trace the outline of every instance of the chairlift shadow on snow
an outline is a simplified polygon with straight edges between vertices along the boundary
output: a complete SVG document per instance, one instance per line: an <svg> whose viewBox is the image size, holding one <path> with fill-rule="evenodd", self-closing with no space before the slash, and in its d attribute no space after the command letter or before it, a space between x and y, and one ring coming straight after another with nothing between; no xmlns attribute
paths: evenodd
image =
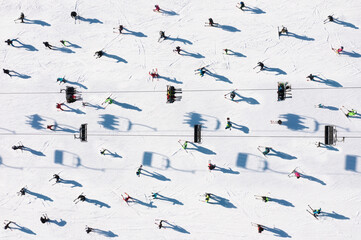
<svg viewBox="0 0 361 240"><path fill-rule="evenodd" d="M296 38L297 39L303 40L306 41L313 41L316 39L305 36L302 36L292 32L288 32L287 36Z"/></svg>
<svg viewBox="0 0 361 240"><path fill-rule="evenodd" d="M210 129L204 131L215 131L219 129L221 125L221 124L220 120L216 117L209 115L205 114L201 114L194 112L189 112L187 113L186 113L184 117L185 117L183 124L187 124L191 127L193 127L196 125L202 125L202 129ZM204 117L206 117L212 119L214 119L215 122L209 120ZM212 130L211 127L211 123L212 125ZM206 123L209 122L209 124ZM213 126L214 123L214 128Z"/></svg>
<svg viewBox="0 0 361 240"><path fill-rule="evenodd" d="M250 133L249 132L249 128L245 126L232 122L231 121L232 125L232 129L240 130L241 131L245 133L246 134Z"/></svg>
<svg viewBox="0 0 361 240"><path fill-rule="evenodd" d="M336 81L335 80L327 79L320 77L315 75L314 78L314 79L318 79L319 80L314 80L314 81L326 84L327 86L336 87L342 87L342 85Z"/></svg>
<svg viewBox="0 0 361 240"><path fill-rule="evenodd" d="M288 74L284 71L278 68L264 67L263 71L270 72L274 72L276 76L277 75L286 75Z"/></svg>
<svg viewBox="0 0 361 240"><path fill-rule="evenodd" d="M219 171L226 174L233 174L237 175L241 173L239 171L235 171L230 168L225 168L217 166L216 167L216 168L211 171Z"/></svg>
<svg viewBox="0 0 361 240"><path fill-rule="evenodd" d="M266 155L271 156L275 156L286 160L290 160L297 159L297 157L280 151L274 150L276 149L271 148L269 153Z"/></svg>
<svg viewBox="0 0 361 240"><path fill-rule="evenodd" d="M247 56L241 53L228 49L228 54L227 55L239 57L245 57L246 59Z"/></svg>
<svg viewBox="0 0 361 240"><path fill-rule="evenodd" d="M303 174L302 173L301 177L306 179L310 181L317 182L315 183L320 183L322 185L326 185L326 183L319 179L315 177L309 175Z"/></svg>
<svg viewBox="0 0 361 240"><path fill-rule="evenodd" d="M79 155L76 154L68 151L62 150L55 150L54 155L54 163L57 164L72 168L75 168L82 167L86 169L98 171L105 171L105 169L103 168L94 168L86 166L82 164ZM68 159L64 159L64 154L66 154L70 155L71 159L71 161L68 160Z"/></svg>
<svg viewBox="0 0 361 240"><path fill-rule="evenodd" d="M214 194L211 194L211 198L209 202L208 203L208 204L219 205L220 205L226 208L238 208L227 199L223 197L218 196Z"/></svg>
<svg viewBox="0 0 361 240"><path fill-rule="evenodd" d="M232 84L233 82L228 79L227 77L214 73L213 73L209 71L208 71L204 74L206 74L214 78L215 78L216 81L221 81Z"/></svg>
<svg viewBox="0 0 361 240"><path fill-rule="evenodd" d="M103 120L96 122L98 123L104 127L105 129L112 130L118 130L119 122L119 118L117 116L110 114L102 114L98 116Z"/></svg>
<svg viewBox="0 0 361 240"><path fill-rule="evenodd" d="M174 198L167 197L163 195L158 193L157 197L156 199L158 200L170 202L174 205L184 205L183 203L178 200Z"/></svg>
<svg viewBox="0 0 361 240"><path fill-rule="evenodd" d="M274 202L280 205L288 207L295 207L292 203L283 199L279 199L271 197L269 201L272 202Z"/></svg>
<svg viewBox="0 0 361 240"><path fill-rule="evenodd" d="M280 174L288 174L288 172L282 172L274 170L270 168L268 163L267 160L260 156L253 154L240 152L237 157L236 164L236 166L244 169L249 171L260 172L264 172L268 170L269 171Z"/></svg>
<svg viewBox="0 0 361 240"><path fill-rule="evenodd" d="M163 79L167 81L171 82L175 84L182 84L184 83L180 81L176 81L178 80L174 77L173 78L162 76L163 75L158 75L158 79Z"/></svg>
<svg viewBox="0 0 361 240"><path fill-rule="evenodd" d="M266 12L261 9L257 7L246 6L244 9L245 12L251 12L253 14L265 14Z"/></svg>
<svg viewBox="0 0 361 240"><path fill-rule="evenodd" d="M169 228L174 230L175 231L186 234L190 234L190 232L189 232L185 229L177 225L170 223L166 221L165 220L166 226L163 225L164 228Z"/></svg>
<svg viewBox="0 0 361 240"><path fill-rule="evenodd" d="M188 145L187 150L194 150L200 152L204 154L211 155L215 155L217 154L213 151L207 148L200 146L196 145L195 143L189 142L188 141ZM195 147L189 147L189 145L193 145Z"/></svg>
<svg viewBox="0 0 361 240"><path fill-rule="evenodd" d="M1 165L5 167L14 169L23 170L23 168L21 167L15 167L4 164L1 155L0 158L0 167Z"/></svg>
<svg viewBox="0 0 361 240"><path fill-rule="evenodd" d="M354 51L350 52L346 51L344 51L343 50L342 55L344 55L355 58L360 58L361 56L361 54L357 53Z"/></svg>
<svg viewBox="0 0 361 240"><path fill-rule="evenodd" d="M350 218L343 215L337 213L333 211L331 212L333 213L327 213L329 212L322 211L321 214L321 216L324 216L340 220L349 220Z"/></svg>
<svg viewBox="0 0 361 240"><path fill-rule="evenodd" d="M78 187L83 187L83 185L76 181L75 180L71 180L61 179L62 180L58 183L62 184L71 185L73 185L69 187L73 188Z"/></svg>
<svg viewBox="0 0 361 240"><path fill-rule="evenodd" d="M171 37L167 37L168 40L171 40L175 42L180 42L186 45L188 44L190 45L194 44L190 41L182 38L177 37L175 38Z"/></svg>
<svg viewBox="0 0 361 240"><path fill-rule="evenodd" d="M361 173L357 171L357 163L358 159L361 159L361 156L353 155L346 155L345 164L345 170L350 171L356 172Z"/></svg>
<svg viewBox="0 0 361 240"><path fill-rule="evenodd" d="M289 114L284 114L280 115L280 118L284 118L282 120L282 125L286 126L288 129L298 131L302 131L310 128L304 125L304 120L305 122L306 118L299 115L288 113Z"/></svg>
<svg viewBox="0 0 361 240"><path fill-rule="evenodd" d="M232 100L235 102L245 102L252 105L260 104L257 100L251 97L245 97L236 92L235 91L236 96L237 96L241 99Z"/></svg>
<svg viewBox="0 0 361 240"><path fill-rule="evenodd" d="M32 115L26 116L28 120L25 122L28 124L33 128L37 130L43 129L45 128L42 123L42 122L47 121L39 115L38 114L34 114Z"/></svg>
<svg viewBox="0 0 361 240"><path fill-rule="evenodd" d="M141 173L142 175L157 179L157 180L164 181L170 181L172 180L168 178L163 175L156 172L150 172L144 169L142 169L142 173Z"/></svg>
<svg viewBox="0 0 361 240"><path fill-rule="evenodd" d="M223 30L225 31L232 32L241 32L241 30L240 30L235 27L228 25L223 25L219 24L218 26Z"/></svg>
<svg viewBox="0 0 361 240"><path fill-rule="evenodd" d="M124 31L125 30L128 32L124 32L121 34L128 35L132 35L136 37L146 37L148 36L141 32L136 32L128 29L124 27Z"/></svg>
<svg viewBox="0 0 361 240"><path fill-rule="evenodd" d="M274 236L278 237L287 238L291 238L291 236L284 231L280 229L275 227L271 228L264 226L264 228L265 230L270 232L274 234Z"/></svg>
<svg viewBox="0 0 361 240"><path fill-rule="evenodd" d="M16 39L11 40L17 42L22 46L13 46L16 48L23 48L28 51L39 51L38 49L33 46L28 44L24 44L17 39Z"/></svg>
<svg viewBox="0 0 361 240"><path fill-rule="evenodd" d="M163 170L171 169L177 171L190 173L194 173L196 171L192 170L184 170L175 168L171 166L170 160L168 156L159 153L151 152L144 152L143 156L143 160L142 162L143 166L148 166L156 169Z"/></svg>
<svg viewBox="0 0 361 240"><path fill-rule="evenodd" d="M23 149L21 150L26 151L27 151L33 154L33 155L40 156L46 156L43 152L35 150L29 147L25 147L25 145Z"/></svg>
<svg viewBox="0 0 361 240"><path fill-rule="evenodd" d="M17 77L23 79L28 79L32 77L30 76L25 74L21 74L13 70L8 71L13 74L11 74L11 77Z"/></svg>
<svg viewBox="0 0 361 240"><path fill-rule="evenodd" d="M93 228L92 232L96 233L103 236L111 238L118 237L118 235L109 230L108 231L100 230L102 229L97 229Z"/></svg>
<svg viewBox="0 0 361 240"><path fill-rule="evenodd" d="M136 123L133 122L129 119L124 117L120 117L120 116L116 118L120 119L124 119L129 122L128 123L127 131L131 131L134 126L138 126L143 127L149 129L153 131L157 131L157 128L154 128L150 126L144 124Z"/></svg>
<svg viewBox="0 0 361 240"><path fill-rule="evenodd" d="M78 15L77 19L84 22L88 22L89 24L100 23L98 24L103 24L103 22L95 18L86 18L79 16Z"/></svg>
<svg viewBox="0 0 361 240"><path fill-rule="evenodd" d="M29 24L40 25L44 27L45 26L50 26L52 25L44 21L40 20L32 20L24 18L24 24Z"/></svg>
<svg viewBox="0 0 361 240"><path fill-rule="evenodd" d="M49 197L39 193L33 192L27 189L26 188L26 193L35 197L41 199L45 201L49 201L52 202L54 201Z"/></svg>
<svg viewBox="0 0 361 240"><path fill-rule="evenodd" d="M25 233L33 235L35 235L37 234L28 228L23 226L21 226L18 224L13 222L13 224L17 227L12 226L11 229L14 230L18 230Z"/></svg>
<svg viewBox="0 0 361 240"><path fill-rule="evenodd" d="M49 220L49 223L52 223L60 227L62 227L66 225L67 223L65 220L61 219L59 221L57 220Z"/></svg>
<svg viewBox="0 0 361 240"><path fill-rule="evenodd" d="M114 99L112 104L119 106L126 109L134 110L138 111L142 111L143 110L133 105L126 103L122 103L115 100Z"/></svg>
<svg viewBox="0 0 361 240"><path fill-rule="evenodd" d="M103 54L103 56L113 59L114 59L118 62L115 63L124 62L122 63L127 63L129 62L124 59L116 55L106 53L105 51Z"/></svg>
<svg viewBox="0 0 361 240"><path fill-rule="evenodd" d="M183 53L179 55L192 57L195 58L199 58L197 59L201 58L205 58L204 56L199 53L195 53L187 52L186 50L182 50Z"/></svg>
<svg viewBox="0 0 361 240"><path fill-rule="evenodd" d="M351 23L337 19L336 20L335 17L333 22L337 24L342 25L342 26L351 28L355 29L359 29L358 27Z"/></svg>
<svg viewBox="0 0 361 240"><path fill-rule="evenodd" d="M99 207L100 208L104 207L109 208L111 208L111 206L101 201L94 199L86 198L86 200L85 201L89 203L94 204L94 205Z"/></svg>

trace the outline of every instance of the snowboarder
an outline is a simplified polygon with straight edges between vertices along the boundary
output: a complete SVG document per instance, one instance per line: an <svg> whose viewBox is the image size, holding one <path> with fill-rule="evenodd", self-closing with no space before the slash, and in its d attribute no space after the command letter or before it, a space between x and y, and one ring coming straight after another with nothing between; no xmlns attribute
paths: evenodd
<svg viewBox="0 0 361 240"><path fill-rule="evenodd" d="M10 74L10 70L6 69L3 69L4 74L6 74L10 76L11 77L13 76Z"/></svg>
<svg viewBox="0 0 361 240"><path fill-rule="evenodd" d="M73 201L75 202L77 200L84 202L86 199L85 195L81 194Z"/></svg>
<svg viewBox="0 0 361 240"><path fill-rule="evenodd" d="M97 59L103 56L104 52L101 50L96 52L95 52L94 56L96 56L96 60Z"/></svg>
<svg viewBox="0 0 361 240"><path fill-rule="evenodd" d="M215 24L212 18L209 18L208 21L209 21L208 24L213 27Z"/></svg>
<svg viewBox="0 0 361 240"><path fill-rule="evenodd" d="M265 67L263 63L264 62L258 62L256 67L254 68L259 67L260 67L260 71L262 71Z"/></svg>
<svg viewBox="0 0 361 240"><path fill-rule="evenodd" d="M61 106L66 105L63 103L57 103L56 106L56 108L62 110L60 111L64 111L64 108L63 110Z"/></svg>
<svg viewBox="0 0 361 240"><path fill-rule="evenodd" d="M181 50L181 49L178 45L175 50L172 51L179 53L177 54L180 54Z"/></svg>
<svg viewBox="0 0 361 240"><path fill-rule="evenodd" d="M50 49L52 49L53 46L48 43L50 42L43 42L44 46Z"/></svg>
<svg viewBox="0 0 361 240"><path fill-rule="evenodd" d="M137 169L136 174L139 178L141 173L142 167L142 165L139 165L141 166Z"/></svg>
<svg viewBox="0 0 361 240"><path fill-rule="evenodd" d="M25 187L21 188L21 190L19 192L19 193L21 196L25 195L26 191L26 187Z"/></svg>
<svg viewBox="0 0 361 240"><path fill-rule="evenodd" d="M11 223L17 224L16 223L11 221L8 221L3 223L5 224L4 228L6 231L6 229L10 229L11 231L12 228L10 226Z"/></svg>
<svg viewBox="0 0 361 240"><path fill-rule="evenodd" d="M161 10L159 6L160 5L155 5L155 9L152 10L155 12L160 12Z"/></svg>
<svg viewBox="0 0 361 240"><path fill-rule="evenodd" d="M315 76L315 75L310 74L310 75L305 78L310 80L307 80L307 81L311 80L309 81L313 81Z"/></svg>
<svg viewBox="0 0 361 240"><path fill-rule="evenodd" d="M57 82L59 82L59 86L61 83L66 83L67 81L64 77L62 78L57 78Z"/></svg>
<svg viewBox="0 0 361 240"><path fill-rule="evenodd" d="M40 220L43 224L50 221L50 220L46 214L43 214L40 218Z"/></svg>
<svg viewBox="0 0 361 240"><path fill-rule="evenodd" d="M280 37L282 33L289 35L288 34L288 29L285 27L283 25L281 31L279 31L279 35Z"/></svg>
<svg viewBox="0 0 361 240"><path fill-rule="evenodd" d="M71 17L75 19L76 21L77 17L77 13L74 11L71 12Z"/></svg>
<svg viewBox="0 0 361 240"><path fill-rule="evenodd" d="M55 125L47 125L47 129L54 131L55 129Z"/></svg>
<svg viewBox="0 0 361 240"><path fill-rule="evenodd" d="M23 12L21 12L21 14L19 18L14 21L16 21L20 20L22 24L23 23L24 23L25 16Z"/></svg>
<svg viewBox="0 0 361 240"><path fill-rule="evenodd" d="M258 224L257 223L258 232L261 233L264 229L264 227L262 225Z"/></svg>
<svg viewBox="0 0 361 240"><path fill-rule="evenodd" d="M324 19L324 23L331 22L335 21L334 20L333 15L329 15L325 21Z"/></svg>
<svg viewBox="0 0 361 240"><path fill-rule="evenodd" d="M160 36L158 40L158 42L162 39L166 40L167 36L165 36L165 32L163 31L161 31L159 32Z"/></svg>
<svg viewBox="0 0 361 240"><path fill-rule="evenodd" d="M13 40L8 39L4 42L7 43L8 45L15 46L13 44Z"/></svg>
<svg viewBox="0 0 361 240"><path fill-rule="evenodd" d="M340 48L336 49L332 48L332 50L336 52L338 54L340 54L343 50L344 49L342 45Z"/></svg>
<svg viewBox="0 0 361 240"><path fill-rule="evenodd" d="M16 150L18 149L23 150L24 148L24 147L20 142L18 146L15 145L11 147L13 148L11 149Z"/></svg>
<svg viewBox="0 0 361 240"><path fill-rule="evenodd" d="M88 234L93 231L93 228L86 226L85 230L87 234Z"/></svg>
<svg viewBox="0 0 361 240"><path fill-rule="evenodd" d="M228 52L231 50L229 49L223 49L226 55L227 54L228 56Z"/></svg>
<svg viewBox="0 0 361 240"><path fill-rule="evenodd" d="M347 118L351 116L351 117L357 115L357 111L354 109L349 110L344 106L343 105L340 109L345 115Z"/></svg>
<svg viewBox="0 0 361 240"><path fill-rule="evenodd" d="M112 28L114 29L118 29L119 33L120 34L121 34L123 29L124 29L123 25L119 25L119 27L117 28Z"/></svg>
<svg viewBox="0 0 361 240"><path fill-rule="evenodd" d="M212 193L211 195L211 193L206 193L205 195L206 199L206 203L208 203L211 198Z"/></svg>
<svg viewBox="0 0 361 240"><path fill-rule="evenodd" d="M112 98L108 97L105 101L104 103L112 104L114 101Z"/></svg>
<svg viewBox="0 0 361 240"><path fill-rule="evenodd" d="M227 118L227 124L225 128L226 129L230 129L231 130L232 125L232 121L231 123L230 118Z"/></svg>
<svg viewBox="0 0 361 240"><path fill-rule="evenodd" d="M245 11L243 9L245 6L244 2L241 1L241 2L237 4L237 7L243 11Z"/></svg>
<svg viewBox="0 0 361 240"><path fill-rule="evenodd" d="M209 163L208 166L208 167L210 171L216 168L216 165L214 164Z"/></svg>

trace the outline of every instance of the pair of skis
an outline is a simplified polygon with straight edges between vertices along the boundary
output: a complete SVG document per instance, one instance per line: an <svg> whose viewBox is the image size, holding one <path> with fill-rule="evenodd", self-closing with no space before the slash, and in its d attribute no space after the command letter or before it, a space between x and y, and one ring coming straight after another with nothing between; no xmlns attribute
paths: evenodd
<svg viewBox="0 0 361 240"><path fill-rule="evenodd" d="M73 202L76 204L80 202L80 198L78 198L80 197L76 198ZM83 195L84 197L86 196L82 194L84 193L83 192L78 196Z"/></svg>
<svg viewBox="0 0 361 240"><path fill-rule="evenodd" d="M317 216L314 212L314 209L311 208L309 204L308 206L311 210L310 212L307 208L306 211L312 215L315 219L319 220Z"/></svg>

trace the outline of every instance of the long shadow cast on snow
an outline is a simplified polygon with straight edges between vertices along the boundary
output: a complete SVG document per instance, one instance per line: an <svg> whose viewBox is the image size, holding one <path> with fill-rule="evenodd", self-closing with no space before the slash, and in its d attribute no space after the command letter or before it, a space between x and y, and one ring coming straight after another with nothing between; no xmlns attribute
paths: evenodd
<svg viewBox="0 0 361 240"><path fill-rule="evenodd" d="M228 55L239 57L245 57L246 59L247 56L243 54L229 49L228 52L227 56Z"/></svg>
<svg viewBox="0 0 361 240"><path fill-rule="evenodd" d="M359 29L358 27L351 23L347 22L337 19L335 19L335 17L333 22L337 24L342 25L342 26L351 28L355 29Z"/></svg>
<svg viewBox="0 0 361 240"><path fill-rule="evenodd" d="M85 22L88 22L89 24L100 23L98 24L103 24L103 22L95 18L86 18L79 16L78 15L78 20Z"/></svg>
<svg viewBox="0 0 361 240"><path fill-rule="evenodd" d="M339 108L333 106L321 105L323 106L319 108L326 109L332 111L339 111Z"/></svg>
<svg viewBox="0 0 361 240"><path fill-rule="evenodd" d="M295 207L292 203L285 200L284 199L270 198L269 202L270 200L270 202L274 202L280 205L288 207Z"/></svg>
<svg viewBox="0 0 361 240"><path fill-rule="evenodd" d="M102 106L98 104L94 104L87 102L83 102L83 105L86 107L94 108L96 110L103 110L106 109Z"/></svg>
<svg viewBox="0 0 361 240"><path fill-rule="evenodd" d="M247 134L249 133L249 128L245 126L238 124L237 124L233 122L231 122L232 124L232 128L238 130L239 130Z"/></svg>
<svg viewBox="0 0 361 240"><path fill-rule="evenodd" d="M76 53L74 51L69 48L63 47L59 47L53 46L53 50L58 51L65 53Z"/></svg>
<svg viewBox="0 0 361 240"><path fill-rule="evenodd" d="M27 147L24 146L23 151L27 151L33 154L33 155L40 156L45 156L45 154L40 151L35 150L31 148Z"/></svg>
<svg viewBox="0 0 361 240"><path fill-rule="evenodd" d="M78 82L77 82L66 80L66 83L69 84L77 86L81 88L88 89L85 85Z"/></svg>
<svg viewBox="0 0 361 240"><path fill-rule="evenodd" d="M314 78L314 79L318 79L316 80L314 80L314 81L326 84L327 86L336 87L342 87L342 85L336 81L335 80L327 79L320 77L315 75Z"/></svg>
<svg viewBox="0 0 361 240"><path fill-rule="evenodd" d="M274 236L278 237L287 238L291 238L291 236L284 231L278 228L274 227L272 228L264 226L264 228L265 230L270 232L274 234Z"/></svg>
<svg viewBox="0 0 361 240"><path fill-rule="evenodd" d="M109 58L114 59L117 61L118 64L120 62L127 63L129 62L124 59L116 55L110 54L104 52L103 55L104 56Z"/></svg>
<svg viewBox="0 0 361 240"><path fill-rule="evenodd" d="M159 79L163 79L170 82L177 84L183 84L183 82L179 81L177 81L175 77L173 78L163 76L159 75L158 77Z"/></svg>
<svg viewBox="0 0 361 240"><path fill-rule="evenodd" d="M297 157L291 155L280 151L274 150L276 149L271 148L270 151L271 152L266 155L271 156L275 156L286 160L290 160L297 159Z"/></svg>
<svg viewBox="0 0 361 240"><path fill-rule="evenodd" d="M219 25L220 28L225 31L232 32L241 32L241 30L240 30L235 27L227 25Z"/></svg>
<svg viewBox="0 0 361 240"><path fill-rule="evenodd" d="M45 201L48 201L53 202L53 200L49 197L46 196L42 194L33 192L27 189L26 188L26 193L35 197L41 199Z"/></svg>
<svg viewBox="0 0 361 240"><path fill-rule="evenodd" d="M171 40L175 42L180 42L186 45L188 44L190 45L194 44L190 41L182 38L176 37L177 38L168 37L167 39Z"/></svg>
<svg viewBox="0 0 361 240"><path fill-rule="evenodd" d="M165 228L169 228L174 230L175 231L186 234L190 234L190 232L189 232L185 229L177 225L173 224L170 223L166 221L165 224L166 222L166 226L163 227Z"/></svg>
<svg viewBox="0 0 361 240"><path fill-rule="evenodd" d="M211 194L211 200L207 203L210 204L220 205L226 208L238 208L227 199L219 196L218 196L214 194Z"/></svg>
<svg viewBox="0 0 361 240"><path fill-rule="evenodd" d="M211 155L216 155L216 153L209 149L201 146L199 146L191 142L188 142L188 144L189 144L187 148L187 150L193 150L198 151L204 154ZM189 145L193 145L193 147L188 147L190 146Z"/></svg>
<svg viewBox="0 0 361 240"><path fill-rule="evenodd" d="M105 128L105 129L114 130L118 130L119 122L118 117L114 115L110 114L102 114L98 116L103 120L97 122Z"/></svg>
<svg viewBox="0 0 361 240"><path fill-rule="evenodd" d="M239 171L235 171L230 168L223 168L218 166L217 165L215 169L212 170L215 171L219 171L226 174L235 174L237 175L241 173Z"/></svg>
<svg viewBox="0 0 361 240"><path fill-rule="evenodd" d="M15 167L4 164L1 155L0 158L0 167L1 165L5 167L14 169L23 170L23 168L21 167Z"/></svg>
<svg viewBox="0 0 361 240"><path fill-rule="evenodd" d="M174 16L179 15L179 14L172 10L169 10L161 9L161 13L165 15L172 16Z"/></svg>
<svg viewBox="0 0 361 240"><path fill-rule="evenodd" d="M66 104L63 105L65 106L69 109L65 109L62 111L67 112L72 112L78 114L86 114L86 113L79 109L72 108L72 107Z"/></svg>
<svg viewBox="0 0 361 240"><path fill-rule="evenodd" d="M93 228L93 231L92 232L96 233L105 237L106 237L110 238L119 237L118 235L109 230L108 231L100 230L102 229Z"/></svg>
<svg viewBox="0 0 361 240"><path fill-rule="evenodd" d="M132 35L136 37L147 37L147 35L145 35L145 34L141 32L137 32L130 30L126 28L124 28L124 30L128 31L121 34L128 35Z"/></svg>
<svg viewBox="0 0 361 240"><path fill-rule="evenodd" d="M30 76L25 74L21 74L13 70L8 71L13 74L10 74L12 78L13 77L17 77L23 79L28 79L32 77Z"/></svg>
<svg viewBox="0 0 361 240"><path fill-rule="evenodd" d="M150 201L150 203L144 202L136 198L132 197L131 198L132 203L137 204L150 208L157 208L157 206L153 205L153 201Z"/></svg>
<svg viewBox="0 0 361 240"><path fill-rule="evenodd" d="M326 185L326 183L319 179L315 177L309 175L303 174L302 173L302 178L304 178L310 181L317 182L315 183L320 183L322 185Z"/></svg>
<svg viewBox="0 0 361 240"><path fill-rule="evenodd" d="M235 91L236 96L237 96L241 99L237 99L233 101L236 102L243 102L243 101L249 104L254 105L259 104L259 102L255 99L251 97L246 97L242 96L236 92Z"/></svg>
<svg viewBox="0 0 361 240"><path fill-rule="evenodd" d="M257 7L254 7L248 6L244 8L244 11L247 12L251 12L253 14L265 14L266 12L261 9Z"/></svg>
<svg viewBox="0 0 361 240"><path fill-rule="evenodd" d="M56 121L54 124L54 130L52 131L59 131L63 132L74 133L78 132L78 129L74 128L74 127L62 124L58 124Z"/></svg>
<svg viewBox="0 0 361 240"><path fill-rule="evenodd" d="M157 169L161 170L172 169L176 171L191 173L195 174L193 173L196 171L192 170L184 170L175 168L171 166L170 160L168 156L159 153L151 152L144 152L143 157L143 166L148 166ZM157 162L158 164L159 165L155 166L157 164L153 164L153 162ZM157 166L160 165L160 167Z"/></svg>
<svg viewBox="0 0 361 240"><path fill-rule="evenodd" d="M73 185L69 187L73 188L78 187L83 187L83 185L78 182L74 180L70 180L62 179L61 180L59 183L69 185Z"/></svg>
<svg viewBox="0 0 361 240"><path fill-rule="evenodd" d="M231 84L234 83L227 78L227 77L214 73L213 73L209 71L207 71L206 74L214 78L215 78L216 81L221 81L226 82Z"/></svg>
<svg viewBox="0 0 361 240"><path fill-rule="evenodd" d="M136 123L132 122L130 119L123 117L119 117L117 118L126 119L124 120L128 121L128 126L127 131L131 131L133 127L134 126L138 126L143 127L149 129L153 131L157 131L157 128L154 128L150 126L144 124Z"/></svg>
<svg viewBox="0 0 361 240"><path fill-rule="evenodd" d="M38 51L38 49L31 45L27 44L25 44L16 39L13 39L13 41L17 42L21 45L19 46L13 46L16 48L23 48L28 51Z"/></svg>
<svg viewBox="0 0 361 240"><path fill-rule="evenodd" d="M113 104L121 107L127 109L139 111L141 111L143 110L133 105L126 103L121 103L115 100L113 100Z"/></svg>
<svg viewBox="0 0 361 240"><path fill-rule="evenodd" d="M339 151L337 148L331 145L326 145L322 143L321 142L319 148L324 148L331 151Z"/></svg>
<svg viewBox="0 0 361 240"><path fill-rule="evenodd" d="M29 24L40 25L44 27L45 26L50 26L52 25L44 21L40 20L32 20L24 18L24 24Z"/></svg>
<svg viewBox="0 0 361 240"><path fill-rule="evenodd" d="M68 47L75 48L79 48L77 49L81 48L82 48L82 47L76 44L72 43L69 41L67 41L68 45Z"/></svg>
<svg viewBox="0 0 361 240"><path fill-rule="evenodd" d="M122 158L122 156L121 156L116 152L111 152L111 151L107 149L107 150L104 154L104 155L108 155L114 158Z"/></svg>
<svg viewBox="0 0 361 240"><path fill-rule="evenodd" d="M52 223L60 227L62 227L66 225L68 223L64 220L60 219L59 221L57 220L49 220L49 223Z"/></svg>
<svg viewBox="0 0 361 240"><path fill-rule="evenodd" d="M25 122L28 124L33 128L37 130L43 129L45 128L42 123L42 122L47 121L39 115L37 114L32 114L34 115L26 116L28 120Z"/></svg>
<svg viewBox="0 0 361 240"><path fill-rule="evenodd" d="M187 56L195 58L205 58L204 56L199 53L191 53L184 50L181 51L184 52L180 55L184 56Z"/></svg>
<svg viewBox="0 0 361 240"><path fill-rule="evenodd" d="M102 168L93 168L86 166L82 164L79 155L76 154L68 151L62 150L55 150L54 153L54 162L55 164L59 164L67 167L74 168L82 167L86 169L99 171L103 171L106 169ZM66 154L70 156L68 157L71 157L70 165L67 161L65 164L64 159L64 155Z"/></svg>
<svg viewBox="0 0 361 240"><path fill-rule="evenodd" d="M361 56L361 54L357 53L354 51L350 52L346 51L344 51L343 50L342 55L344 55L355 58L360 58Z"/></svg>
<svg viewBox="0 0 361 240"><path fill-rule="evenodd" d="M316 39L305 36L302 36L292 32L288 32L288 36L290 37L294 37L294 38L306 41L313 41Z"/></svg>
<svg viewBox="0 0 361 240"><path fill-rule="evenodd" d="M101 201L94 199L85 198L87 199L85 201L89 203L94 204L94 205L99 207L100 208L104 207L109 208L111 208L111 206Z"/></svg>
<svg viewBox="0 0 361 240"><path fill-rule="evenodd" d="M23 226L18 225L20 224L14 223L13 224L17 227L12 226L11 229L16 230L18 230L25 233L33 235L35 235L37 234L28 228Z"/></svg>
<svg viewBox="0 0 361 240"><path fill-rule="evenodd" d="M165 196L158 193L157 198L158 200L171 202L174 205L184 205L184 204L176 199L168 197Z"/></svg>
<svg viewBox="0 0 361 240"><path fill-rule="evenodd" d="M156 172L150 172L144 169L142 169L142 173L141 173L142 175L157 179L157 180L164 181L170 181L172 180L168 178L163 175Z"/></svg>
<svg viewBox="0 0 361 240"><path fill-rule="evenodd" d="M299 115L288 113L290 114L284 114L280 115L280 118L284 118L282 120L282 125L286 126L288 129L298 131L302 131L310 128L304 125L304 120L305 122L306 118Z"/></svg>
<svg viewBox="0 0 361 240"><path fill-rule="evenodd" d="M327 212L323 211L321 212L322 216L324 216L340 220L349 220L350 218L343 215L337 213L333 211L331 212L333 213L329 213Z"/></svg>
<svg viewBox="0 0 361 240"><path fill-rule="evenodd" d="M258 155L247 153L240 152L237 157L236 164L236 166L244 169L249 171L260 172L270 171L276 173L284 175L284 174L288 174L288 172L282 172L274 170L270 168L268 163L267 160ZM248 166L248 161L250 164L250 166Z"/></svg>
<svg viewBox="0 0 361 240"><path fill-rule="evenodd" d="M274 75L286 75L288 74L284 71L278 68L276 68L264 67L264 70L262 71L273 72L276 74Z"/></svg>

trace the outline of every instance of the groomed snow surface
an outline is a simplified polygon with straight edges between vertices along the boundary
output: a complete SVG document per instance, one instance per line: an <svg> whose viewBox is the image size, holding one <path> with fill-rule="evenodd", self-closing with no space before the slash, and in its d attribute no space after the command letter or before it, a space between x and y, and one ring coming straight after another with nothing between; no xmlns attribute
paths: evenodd
<svg viewBox="0 0 361 240"><path fill-rule="evenodd" d="M14 221L10 229L0 231L0 239L247 239L360 239L361 153L360 149L361 115L348 118L338 109L343 106L361 111L360 83L361 71L360 0L247 1L245 11L236 8L236 1L196 0L127 1L123 0L58 1L2 0L0 9L1 67L19 73L11 78L1 73L0 108L0 219ZM65 112L55 108L56 103L65 102L65 93L58 93L67 86L75 86L89 106L83 107L81 100L64 106ZM316 147L315 142L323 141L324 125L335 125L340 139L347 137L335 146ZM183 89L182 101L166 104L166 84ZM290 82L292 97L277 102L277 82ZM82 123L88 123L88 142L82 142L74 137ZM202 124L202 144L192 144L194 124ZM309 206L323 209L318 220L305 211ZM268 146L274 149L266 158L257 150L257 146ZM299 179L286 176L297 167L305 174ZM223 97L233 89L239 89L234 102ZM288 27L289 35L278 37L277 27ZM151 81L149 71L158 68L160 79ZM57 172L64 181L57 184L48 180ZM203 66L210 71L202 77L193 71ZM135 199L127 205L120 195L125 192ZM116 101L104 109L103 101L110 95ZM254 195L269 196L272 200L268 203L255 199ZM50 219L50 224L42 224L39 219L45 212ZM207 168L209 159L220 168L211 172ZM88 202L72 202L82 193L88 198ZM158 38L161 30L171 37L159 43ZM70 14L75 8L81 18L75 23ZM338 20L324 25L323 20L332 14ZM219 27L204 27L210 16ZM97 60L93 55L102 48L107 54ZM191 140L185 152L177 141ZM155 224L155 219L167 220L162 230ZM11 147L21 142L27 149L14 151ZM266 70L253 69L259 61L265 62ZM14 23L22 11L25 15L25 23ZM310 73L320 77L317 82L305 80ZM266 229L260 234L252 223L262 224ZM122 35L115 32L119 23L126 27ZM232 130L225 129L227 116L233 122ZM57 47L53 51L44 47L45 40ZM330 49L344 46L344 52L339 55ZM68 81L60 86L55 79L65 76ZM23 196L16 194L25 185L29 191ZM204 202L206 192L214 194L209 203ZM159 13L152 11L156 3L165 11ZM180 55L172 51L178 45L185 51ZM72 45L63 48L59 40L68 40ZM3 42L8 39L17 39L12 47ZM144 169L138 178L135 173L141 163ZM107 148L112 154L100 155L101 148ZM150 199L151 192L159 192L159 199ZM86 225L97 230L88 234L84 230ZM283 125L270 124L271 120L283 120ZM45 128L51 124L57 124L55 132ZM225 47L232 50L229 55L224 54ZM325 108L315 108L322 103Z"/></svg>

